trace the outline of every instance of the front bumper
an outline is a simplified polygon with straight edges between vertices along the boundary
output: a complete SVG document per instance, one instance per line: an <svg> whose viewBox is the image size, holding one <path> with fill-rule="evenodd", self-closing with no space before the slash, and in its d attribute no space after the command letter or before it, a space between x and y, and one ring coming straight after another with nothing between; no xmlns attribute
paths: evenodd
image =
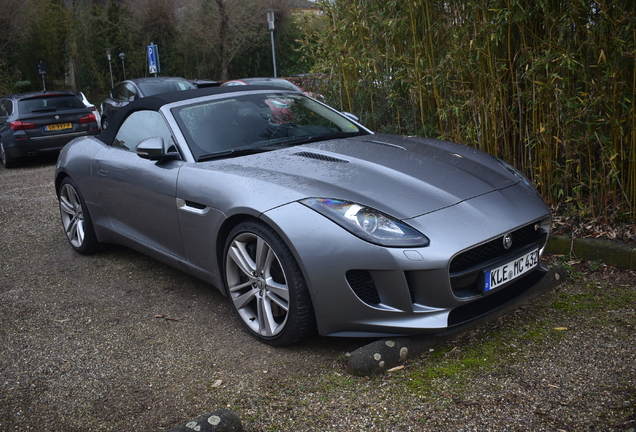
<svg viewBox="0 0 636 432"><path fill-rule="evenodd" d="M524 226L537 224L549 217L549 211L543 202L525 187L515 186L503 191L498 191L460 203L454 206L412 219L408 222L431 239L430 246L410 249L381 247L361 240L305 206L295 203L269 211L263 216L266 221L277 228L293 251L301 267L311 294L320 335L375 337L438 333L454 326L458 326L487 315L525 293L540 281L547 269L543 265L491 293L474 292L467 296L454 290L449 269L453 258L476 247L496 240L505 234ZM491 258L481 267L471 267L477 273L499 261ZM547 239L547 232L539 242L538 246L542 249ZM523 210L518 209L518 202L524 203Z"/></svg>

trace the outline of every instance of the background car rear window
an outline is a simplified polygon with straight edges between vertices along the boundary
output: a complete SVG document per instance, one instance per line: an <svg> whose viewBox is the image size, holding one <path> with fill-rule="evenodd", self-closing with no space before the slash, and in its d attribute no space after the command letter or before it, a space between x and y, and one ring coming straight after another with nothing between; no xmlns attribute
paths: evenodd
<svg viewBox="0 0 636 432"><path fill-rule="evenodd" d="M85 106L81 100L76 96L63 96L41 97L19 100L19 112L57 111L67 110L81 108L85 108Z"/></svg>
<svg viewBox="0 0 636 432"><path fill-rule="evenodd" d="M131 151L135 151L138 144L145 139L158 136L163 138L164 142L164 149L167 151L174 143L171 132L162 116L157 111L138 111L133 113L124 121L117 134L113 142L113 146Z"/></svg>
<svg viewBox="0 0 636 432"><path fill-rule="evenodd" d="M4 100L0 100L0 117L3 117L8 116L12 114L12 104L11 100L7 99L2 99Z"/></svg>

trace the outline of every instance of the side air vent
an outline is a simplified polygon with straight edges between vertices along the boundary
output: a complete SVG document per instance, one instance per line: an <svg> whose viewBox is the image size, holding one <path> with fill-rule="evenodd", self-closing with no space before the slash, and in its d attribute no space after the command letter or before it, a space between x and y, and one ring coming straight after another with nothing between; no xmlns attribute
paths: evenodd
<svg viewBox="0 0 636 432"><path fill-rule="evenodd" d="M324 161L331 162L348 163L348 161L346 160L340 159L333 157L321 154L309 152L298 152L300 153L296 153L293 155Z"/></svg>
<svg viewBox="0 0 636 432"><path fill-rule="evenodd" d="M364 270L349 270L346 274L346 278L348 283L356 295L364 302L370 305L378 305L381 301L373 280L370 273Z"/></svg>

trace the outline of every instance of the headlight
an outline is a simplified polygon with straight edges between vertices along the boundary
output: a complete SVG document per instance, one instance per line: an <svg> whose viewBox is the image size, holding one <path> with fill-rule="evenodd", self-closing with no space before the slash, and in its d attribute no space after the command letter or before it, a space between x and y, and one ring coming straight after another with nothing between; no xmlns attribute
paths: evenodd
<svg viewBox="0 0 636 432"><path fill-rule="evenodd" d="M323 215L353 234L373 244L390 247L422 247L429 245L429 239L418 231L404 223L375 209L359 204L342 200L322 198L309 198L300 202L305 205Z"/></svg>

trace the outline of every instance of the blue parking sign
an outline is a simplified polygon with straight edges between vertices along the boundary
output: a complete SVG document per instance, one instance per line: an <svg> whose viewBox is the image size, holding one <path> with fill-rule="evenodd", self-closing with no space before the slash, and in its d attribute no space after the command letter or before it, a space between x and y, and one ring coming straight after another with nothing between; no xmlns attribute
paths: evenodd
<svg viewBox="0 0 636 432"><path fill-rule="evenodd" d="M148 45L147 50L149 70L149 73L156 74L160 72L160 64L159 59L158 48L156 44Z"/></svg>

